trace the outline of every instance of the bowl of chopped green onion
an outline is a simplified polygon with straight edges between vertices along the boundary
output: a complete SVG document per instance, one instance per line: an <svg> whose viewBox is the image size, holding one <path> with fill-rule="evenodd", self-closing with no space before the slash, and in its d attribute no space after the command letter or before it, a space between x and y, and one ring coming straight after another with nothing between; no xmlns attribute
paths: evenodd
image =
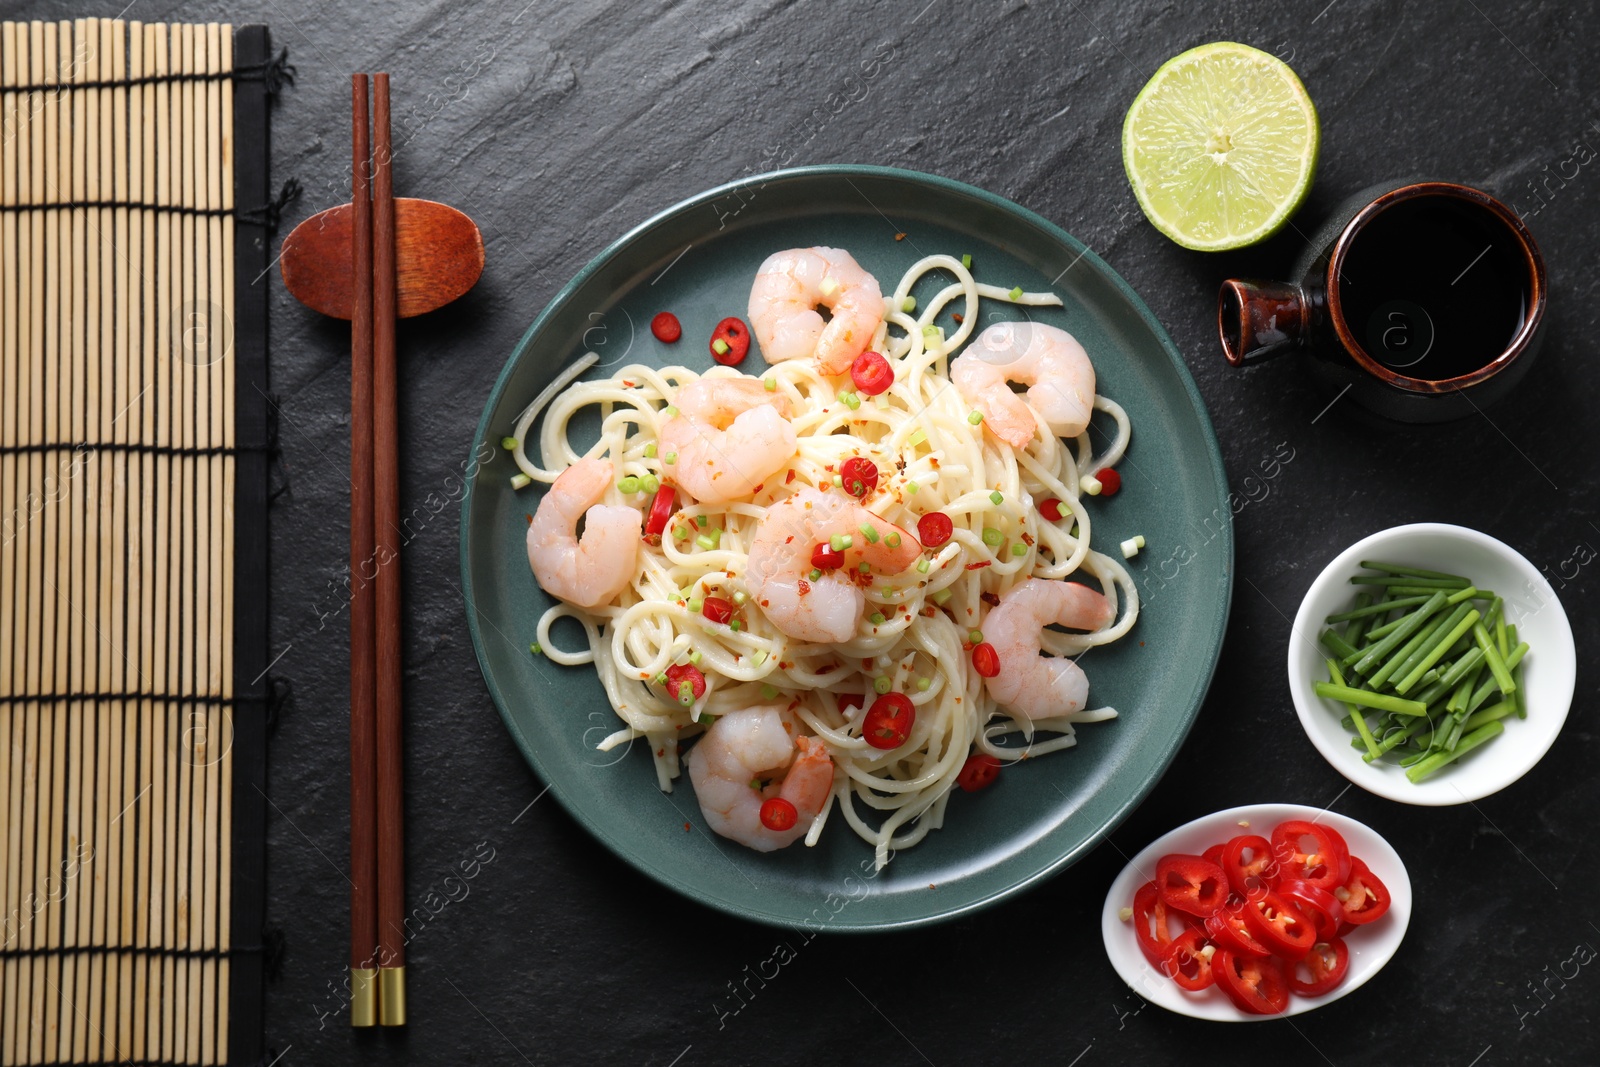
<svg viewBox="0 0 1600 1067"><path fill-rule="evenodd" d="M1532 563L1501 541L1478 531L1449 524L1417 523L1379 531L1344 550L1317 576L1303 599L1291 631L1288 654L1289 685L1297 714L1313 744L1341 774L1372 793L1406 803L1435 806L1471 802L1500 790L1528 772L1553 744L1568 714L1575 687L1575 645L1569 621L1550 584Z"/></svg>

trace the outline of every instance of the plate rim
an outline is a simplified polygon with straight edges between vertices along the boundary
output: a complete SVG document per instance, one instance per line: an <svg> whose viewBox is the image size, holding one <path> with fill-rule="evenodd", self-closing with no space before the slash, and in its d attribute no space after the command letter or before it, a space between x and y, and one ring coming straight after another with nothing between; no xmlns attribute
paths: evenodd
<svg viewBox="0 0 1600 1067"><path fill-rule="evenodd" d="M1037 229L1084 259L1116 290L1149 331L1173 367L1198 420L1205 451L1216 484L1226 498L1229 482L1210 412L1179 349L1144 300L1120 274L1080 240L1038 213L988 190L947 177L901 168L861 164L825 164L781 169L726 182L679 201L647 217L608 244L552 296L511 350L487 395L468 454L475 457L482 441L492 440L490 419L513 373L535 336L577 290L652 228L744 187L812 178L870 178L909 182L976 199ZM1223 587L1217 624L1205 671L1196 681L1193 709L1184 728L1160 754L1161 768L1076 847L1066 850L1021 877L972 899L902 918L826 925L830 933L863 934L913 929L938 924L990 907L1060 873L1093 851L1150 795L1182 748L1215 679L1234 599L1235 545L1232 509L1224 509L1226 522L1221 527ZM569 799L508 710L502 691L488 671L473 589L470 523L477 478L469 480L461 502L458 551L464 612L480 674L501 719L527 763L567 813L607 850L650 879L700 904L739 919L794 930L801 922L784 916L753 910L731 901L696 894L643 857L620 846L605 827Z"/></svg>
<svg viewBox="0 0 1600 1067"><path fill-rule="evenodd" d="M1156 1000L1147 1000L1169 1012L1210 1023L1246 1023L1269 1022L1312 1012L1351 995L1375 978L1392 960L1404 942L1415 907L1415 889L1403 859L1387 837L1359 819L1330 810L1297 803L1272 801L1241 805L1204 814L1180 824L1159 835L1126 862L1113 878L1101 910L1102 944L1114 972L1138 996L1144 997L1122 970L1110 946L1113 935L1132 932L1120 918L1118 886L1131 871L1134 877L1126 898L1129 902L1140 881L1136 866L1168 846L1162 844L1200 823L1215 820L1224 824L1268 810L1284 811L1286 818L1343 820L1371 834L1386 851L1385 860L1392 858L1400 880L1384 877L1392 901L1404 903L1402 909L1390 913L1400 915L1399 929L1383 958L1363 978L1315 998L1299 998L1299 1008L1291 1001L1290 1010L1277 1015L1250 1015L1238 1010L1236 1015L1219 1018L1185 1011ZM1175 984L1172 988L1180 993L1178 1003L1189 1003ZM1404 894L1397 894L1394 887L1404 885Z"/></svg>

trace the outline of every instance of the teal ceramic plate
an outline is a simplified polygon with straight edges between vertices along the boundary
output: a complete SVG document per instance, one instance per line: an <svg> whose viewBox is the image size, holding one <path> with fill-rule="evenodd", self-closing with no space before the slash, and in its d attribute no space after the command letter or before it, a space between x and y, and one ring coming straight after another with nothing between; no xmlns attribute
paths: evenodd
<svg viewBox="0 0 1600 1067"><path fill-rule="evenodd" d="M759 922L854 931L912 927L954 917L1011 895L1079 860L1144 798L1173 758L1202 704L1220 649L1231 597L1232 535L1225 470L1201 400L1176 349L1137 294L1082 243L1038 216L983 190L940 178L882 167L816 167L779 172L706 192L647 221L610 246L565 287L530 327L495 383L474 443L473 457L486 457L463 504L462 568L471 634L489 690L522 751L556 798L606 846L649 876L709 906ZM1132 635L1083 659L1095 704L1118 707L1120 719L1080 728L1077 748L1026 762L983 793L952 797L944 826L874 876L871 849L835 818L819 844L759 855L708 833L685 775L670 794L661 793L641 741L634 749L597 753L594 743L620 726L590 669L561 667L529 653L537 620L550 603L529 572L523 538L539 490L513 491L511 460L495 446L527 404L561 368L588 349L601 355L599 374L627 362L711 366L705 340L721 317L744 314L755 269L772 251L811 244L844 247L887 288L923 253L972 254L978 281L1060 293L1065 307L1031 310L1033 318L1069 329L1092 355L1101 392L1126 406L1134 427L1120 495L1093 501L1095 547L1114 554L1120 541L1142 533L1148 545L1131 565L1146 602ZM675 312L685 331L677 346L661 345L648 331L649 320L661 309ZM1020 309L985 301L984 320L1020 317ZM753 349L745 369L758 372L764 364ZM925 277L923 297L945 283Z"/></svg>

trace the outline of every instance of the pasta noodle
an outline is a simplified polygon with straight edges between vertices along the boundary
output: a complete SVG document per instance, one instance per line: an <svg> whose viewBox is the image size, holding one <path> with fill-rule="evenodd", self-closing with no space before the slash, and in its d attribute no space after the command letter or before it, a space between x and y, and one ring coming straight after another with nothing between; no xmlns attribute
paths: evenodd
<svg viewBox="0 0 1600 1067"><path fill-rule="evenodd" d="M997 598L1026 577L1058 579L1087 573L1101 586L1117 617L1111 626L1093 633L1042 632L1042 647L1055 656L1073 656L1126 635L1139 614L1136 587L1121 562L1091 549L1091 515L1079 499L1081 479L1118 462L1129 444L1130 424L1122 407L1100 395L1093 403L1116 427L1104 452L1094 454L1088 429L1068 443L1043 430L1020 452L968 421L972 409L948 380L949 362L978 324L980 298L1027 306L1060 305L1059 296L980 286L958 259L938 254L914 263L885 302L890 309L869 347L888 356L897 373L886 392L849 404L806 358L766 367L761 376L787 403L800 446L793 460L746 499L710 506L681 499L659 546L641 550L636 572L620 597L590 612L559 602L538 623L538 642L554 663L592 665L623 726L598 746L605 750L640 738L648 742L660 787L669 792L681 769L678 746L724 713L760 704L785 703L796 720L825 743L838 769L833 790L843 820L874 848L878 865L940 826L955 778L974 748L1008 762L1072 746L1075 725L1115 717L1109 707L1035 721L1010 715L990 697L971 662L969 638ZM941 510L955 525L950 540L923 553L929 568L876 576L865 590L868 616L846 644L805 645L781 633L746 596L747 554L766 509L805 485L832 490L843 462L854 455L873 459L881 473L877 489L862 502L880 517L912 531L921 513ZM547 483L584 456L609 458L618 477L673 484L673 463L655 447L679 389L701 376L683 367L625 366L606 379L567 384L595 361L591 354L568 370L517 420L514 455L524 478ZM911 741L890 752L870 747L860 736L861 710L841 707L841 696L864 694L867 706L884 685L909 697L917 710ZM660 685L669 666L693 661L708 680L704 694L685 707ZM915 315L901 309L918 278L937 269L956 277ZM709 595L738 603L738 628L712 622L687 605ZM581 624L587 647L565 651L551 642L551 624L566 616ZM599 439L580 453L570 437L575 416L599 408ZM947 338L934 320L955 301L963 301L960 327ZM526 443L542 408L538 466L527 458ZM1052 497L1060 501L1061 521L1045 521L1035 504ZM833 810L831 801L810 827L806 843L814 844ZM637 503L613 485L605 502ZM984 531L1000 531L1000 545L987 544ZM718 366L706 377L739 377ZM720 529L712 548L701 536Z"/></svg>

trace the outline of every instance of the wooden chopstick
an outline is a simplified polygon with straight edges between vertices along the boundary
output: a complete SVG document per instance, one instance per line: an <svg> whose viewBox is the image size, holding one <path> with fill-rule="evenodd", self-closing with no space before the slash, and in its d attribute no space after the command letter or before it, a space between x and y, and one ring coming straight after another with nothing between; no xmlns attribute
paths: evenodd
<svg viewBox="0 0 1600 1067"><path fill-rule="evenodd" d="M405 1025L405 974L403 798L401 612L398 463L395 337L397 286L389 79L387 73L374 74L373 145L373 435L375 548L377 553L376 604L377 681L376 685L379 989L379 1024L385 1026Z"/></svg>
<svg viewBox="0 0 1600 1067"><path fill-rule="evenodd" d="M352 259L355 302L352 324L351 475L350 557L352 598L350 618L351 668L351 1024L357 1027L373 1026L377 1020L377 974L378 952L377 900L376 751L375 716L376 698L375 587L368 577L374 564L373 401L374 310L370 140L368 130L368 75L354 74L352 80L353 124L352 169Z"/></svg>

